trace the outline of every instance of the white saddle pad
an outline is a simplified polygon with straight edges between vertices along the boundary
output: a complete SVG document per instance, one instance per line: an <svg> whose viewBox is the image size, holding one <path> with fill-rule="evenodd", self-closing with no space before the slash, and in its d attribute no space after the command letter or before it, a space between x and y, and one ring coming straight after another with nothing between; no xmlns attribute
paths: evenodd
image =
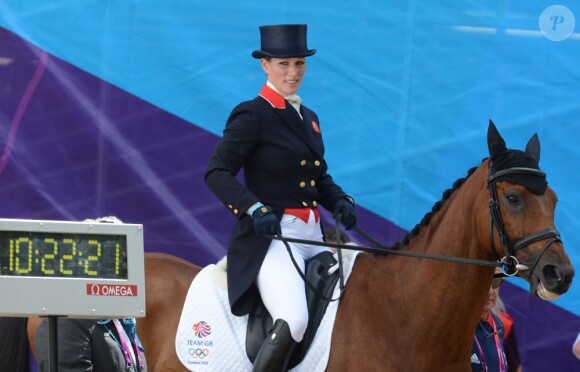
<svg viewBox="0 0 580 372"><path fill-rule="evenodd" d="M183 365L191 371L252 371L252 365L247 357L245 349L245 341L248 316L236 317L231 314L226 289L226 274L225 270L226 262L225 257L216 265L210 265L204 268L196 277L192 283L188 292L178 328L176 339L176 352ZM319 327L308 352L303 361L290 371L325 371L328 361L332 331L338 305L338 300L329 303L323 320ZM350 274L356 257L360 252L343 251L343 266L345 283ZM340 293L338 282L332 297L336 298Z"/></svg>

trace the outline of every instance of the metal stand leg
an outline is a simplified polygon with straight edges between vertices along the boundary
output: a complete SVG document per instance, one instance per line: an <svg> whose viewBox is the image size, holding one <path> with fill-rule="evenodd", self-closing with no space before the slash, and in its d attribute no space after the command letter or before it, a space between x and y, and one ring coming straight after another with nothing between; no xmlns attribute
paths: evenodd
<svg viewBox="0 0 580 372"><path fill-rule="evenodd" d="M48 316L49 326L49 362L50 360L49 368L49 372L58 372L58 316Z"/></svg>

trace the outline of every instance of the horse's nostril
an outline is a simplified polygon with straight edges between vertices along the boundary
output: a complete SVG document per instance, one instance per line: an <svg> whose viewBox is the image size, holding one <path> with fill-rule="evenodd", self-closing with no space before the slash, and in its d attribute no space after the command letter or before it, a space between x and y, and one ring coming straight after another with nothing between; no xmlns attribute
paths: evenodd
<svg viewBox="0 0 580 372"><path fill-rule="evenodd" d="M554 265L546 264L542 269L542 273L545 279L554 282L561 282L561 278L560 277L557 273L556 267Z"/></svg>
<svg viewBox="0 0 580 372"><path fill-rule="evenodd" d="M574 271L569 267L561 267L557 265L547 264L542 267L542 281L545 288L555 293L565 292L569 288L573 275L574 277Z"/></svg>

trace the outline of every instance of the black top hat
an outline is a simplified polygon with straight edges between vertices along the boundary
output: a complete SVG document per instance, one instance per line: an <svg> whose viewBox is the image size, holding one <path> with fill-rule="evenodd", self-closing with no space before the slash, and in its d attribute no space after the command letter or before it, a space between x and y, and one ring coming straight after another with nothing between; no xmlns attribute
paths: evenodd
<svg viewBox="0 0 580 372"><path fill-rule="evenodd" d="M307 24L285 24L283 25L276 25L260 26L261 42L261 50L257 50L252 53L253 58L280 58L303 57L310 56L316 53L315 49L309 50L307 47Z"/></svg>

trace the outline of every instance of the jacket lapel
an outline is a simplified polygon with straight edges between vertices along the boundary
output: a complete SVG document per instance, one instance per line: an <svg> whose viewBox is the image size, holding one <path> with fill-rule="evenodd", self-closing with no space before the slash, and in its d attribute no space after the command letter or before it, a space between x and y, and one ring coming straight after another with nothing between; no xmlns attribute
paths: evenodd
<svg viewBox="0 0 580 372"><path fill-rule="evenodd" d="M322 157L322 143L320 133L320 129L316 132L314 128L318 128L318 123L313 126L314 121L310 114L310 110L303 109L303 105L301 105L301 113L303 117L302 121L300 116L291 104L286 101L283 96L278 93L265 84L262 89L259 95L269 103L278 115L282 117L287 126L295 133L314 151L320 156Z"/></svg>

